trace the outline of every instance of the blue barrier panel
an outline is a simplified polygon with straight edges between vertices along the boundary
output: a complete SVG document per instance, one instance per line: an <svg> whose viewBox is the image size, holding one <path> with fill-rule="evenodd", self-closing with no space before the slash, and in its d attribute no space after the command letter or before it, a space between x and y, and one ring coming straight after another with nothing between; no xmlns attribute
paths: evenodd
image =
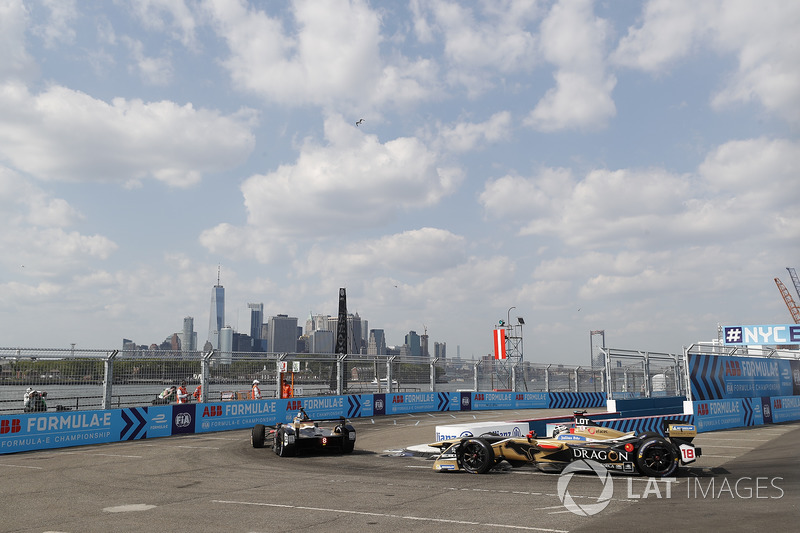
<svg viewBox="0 0 800 533"><path fill-rule="evenodd" d="M562 408L577 408L600 407L605 406L606 402L606 395L602 392L550 392L549 395L549 401L546 407L551 409Z"/></svg>
<svg viewBox="0 0 800 533"><path fill-rule="evenodd" d="M522 409L547 408L549 402L548 393L542 392L475 392L471 393L471 410L478 410L507 409Z"/></svg>
<svg viewBox="0 0 800 533"><path fill-rule="evenodd" d="M683 414L672 414L668 415L652 416L628 418L596 420L600 425L623 432L634 432L637 434L644 432L655 432L664 435L663 428L663 420L678 421L689 424L695 424L695 416Z"/></svg>
<svg viewBox="0 0 800 533"><path fill-rule="evenodd" d="M609 401L608 406L609 410L620 412L622 417L658 416L663 414L680 413L683 411L683 402L687 399L681 395L677 397L655 398L645 398Z"/></svg>
<svg viewBox="0 0 800 533"><path fill-rule="evenodd" d="M776 423L788 421L800 420L800 396L785 396L781 397L772 397L769 406L772 422Z"/></svg>
<svg viewBox="0 0 800 533"><path fill-rule="evenodd" d="M747 426L760 425L764 423L760 399L746 398L734 398L725 400L708 400L692 402L693 411L695 416L695 424L700 432Z"/></svg>
<svg viewBox="0 0 800 533"><path fill-rule="evenodd" d="M70 411L4 415L0 420L0 453L9 453L32 450L56 448L150 438L170 435L172 430L172 406L154 406L148 407L117 409L98 411Z"/></svg>
<svg viewBox="0 0 800 533"><path fill-rule="evenodd" d="M693 400L712 400L734 398L772 396L785 396L800 394L800 361L749 357L724 356L701 354L689 354L688 360L691 390ZM793 380L793 375L797 375L797 379Z"/></svg>

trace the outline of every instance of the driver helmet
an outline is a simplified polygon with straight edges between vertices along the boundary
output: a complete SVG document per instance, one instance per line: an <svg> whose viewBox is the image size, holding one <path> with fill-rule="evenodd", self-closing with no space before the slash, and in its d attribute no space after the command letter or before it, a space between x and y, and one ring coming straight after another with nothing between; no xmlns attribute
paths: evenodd
<svg viewBox="0 0 800 533"><path fill-rule="evenodd" d="M29 387L26 389L26 393L30 393L33 392L34 389L32 387Z"/></svg>
<svg viewBox="0 0 800 533"><path fill-rule="evenodd" d="M254 386L255 384L259 384L260 383L259 380L256 379L254 380L253 381Z"/></svg>
<svg viewBox="0 0 800 533"><path fill-rule="evenodd" d="M555 436L569 431L569 428L565 425L559 425L554 428L553 432L553 436Z"/></svg>

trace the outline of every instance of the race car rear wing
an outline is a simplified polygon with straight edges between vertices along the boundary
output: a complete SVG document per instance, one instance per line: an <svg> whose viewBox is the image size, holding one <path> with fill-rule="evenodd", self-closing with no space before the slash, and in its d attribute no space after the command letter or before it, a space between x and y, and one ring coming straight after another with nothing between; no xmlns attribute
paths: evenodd
<svg viewBox="0 0 800 533"><path fill-rule="evenodd" d="M673 420L663 420L662 425L664 434L671 439L689 443L697 436L697 429L695 425Z"/></svg>

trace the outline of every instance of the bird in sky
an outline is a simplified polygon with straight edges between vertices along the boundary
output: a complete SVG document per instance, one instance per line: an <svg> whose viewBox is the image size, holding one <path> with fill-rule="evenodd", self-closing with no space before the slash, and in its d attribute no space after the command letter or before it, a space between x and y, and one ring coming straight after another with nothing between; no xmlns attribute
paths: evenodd
<svg viewBox="0 0 800 533"><path fill-rule="evenodd" d="M362 118L360 119L355 123L357 127L362 123L364 122L364 119Z"/></svg>

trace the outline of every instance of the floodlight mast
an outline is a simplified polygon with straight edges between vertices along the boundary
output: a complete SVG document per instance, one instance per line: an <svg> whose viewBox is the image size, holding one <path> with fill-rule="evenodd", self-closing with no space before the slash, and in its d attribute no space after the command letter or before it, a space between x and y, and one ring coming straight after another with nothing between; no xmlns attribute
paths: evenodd
<svg viewBox="0 0 800 533"><path fill-rule="evenodd" d="M523 345L522 326L526 323L522 317L517 317L517 324L512 324L510 317L511 310L517 308L513 306L508 309L507 316L507 321L504 323L501 319L499 325L506 330L505 340L506 346L506 359L503 361L499 361L498 373L498 377L501 381L505 381L509 390L516 390L516 372L523 370L520 364L523 362ZM527 381L523 379L523 390L527 390Z"/></svg>

